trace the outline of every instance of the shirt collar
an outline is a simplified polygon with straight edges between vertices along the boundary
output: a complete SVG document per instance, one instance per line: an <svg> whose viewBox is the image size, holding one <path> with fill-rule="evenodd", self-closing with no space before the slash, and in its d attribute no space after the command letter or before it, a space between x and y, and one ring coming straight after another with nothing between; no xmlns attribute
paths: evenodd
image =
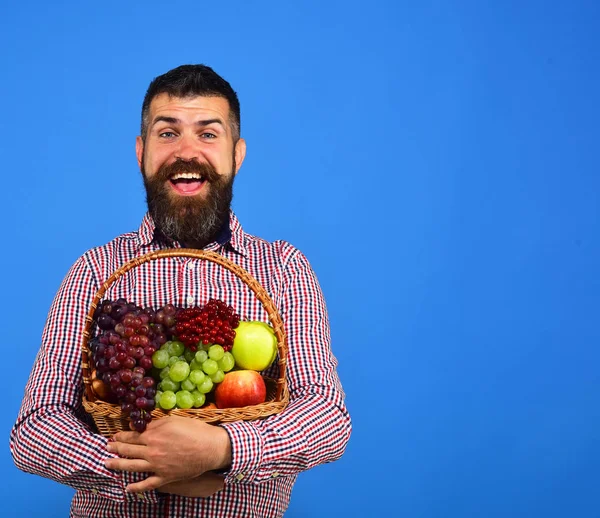
<svg viewBox="0 0 600 518"><path fill-rule="evenodd" d="M239 253L244 256L246 255L246 241L245 234L238 219L231 209L229 220L220 230L214 242L206 246L205 249L214 251L222 247L231 249ZM153 220L147 211L137 232L138 241L140 247L144 247L161 242L164 244L164 239L160 239ZM171 242L167 246L176 248L181 246L179 243Z"/></svg>

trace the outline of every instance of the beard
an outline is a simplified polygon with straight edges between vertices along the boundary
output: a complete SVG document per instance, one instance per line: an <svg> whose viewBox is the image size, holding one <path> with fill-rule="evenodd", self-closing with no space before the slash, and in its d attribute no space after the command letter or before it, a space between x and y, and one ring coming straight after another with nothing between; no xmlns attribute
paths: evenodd
<svg viewBox="0 0 600 518"><path fill-rule="evenodd" d="M186 161L178 159L171 164L161 166L155 175L150 178L146 176L143 161L141 167L149 212L153 219L157 230L166 238L178 242L184 246L200 249L214 241L222 228L228 222L233 192L235 160L231 174L227 176L218 174L212 165L194 160ZM208 192L204 198L197 196L179 196L173 195L167 183L174 174L183 172L196 173L204 178Z"/></svg>

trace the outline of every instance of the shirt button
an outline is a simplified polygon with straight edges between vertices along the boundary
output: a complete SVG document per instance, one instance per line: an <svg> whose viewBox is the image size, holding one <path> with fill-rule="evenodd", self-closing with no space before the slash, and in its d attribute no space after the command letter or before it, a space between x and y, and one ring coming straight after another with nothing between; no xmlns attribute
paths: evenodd
<svg viewBox="0 0 600 518"><path fill-rule="evenodd" d="M245 475L242 473L238 473L235 478L236 478L237 481L240 481L244 479Z"/></svg>
<svg viewBox="0 0 600 518"><path fill-rule="evenodd" d="M277 472L273 472L271 476L274 478L277 478L280 474Z"/></svg>
<svg viewBox="0 0 600 518"><path fill-rule="evenodd" d="M188 296L186 300L187 300L188 305L192 305L194 301L194 298L192 296Z"/></svg>
<svg viewBox="0 0 600 518"><path fill-rule="evenodd" d="M92 488L92 493L95 495L99 494L98 493L98 491L95 487L93 490Z"/></svg>
<svg viewBox="0 0 600 518"><path fill-rule="evenodd" d="M194 269L194 264L193 262L189 262L187 265L187 268L191 270Z"/></svg>
<svg viewBox="0 0 600 518"><path fill-rule="evenodd" d="M137 498L140 500L144 500L145 498L144 494L142 493L137 493Z"/></svg>

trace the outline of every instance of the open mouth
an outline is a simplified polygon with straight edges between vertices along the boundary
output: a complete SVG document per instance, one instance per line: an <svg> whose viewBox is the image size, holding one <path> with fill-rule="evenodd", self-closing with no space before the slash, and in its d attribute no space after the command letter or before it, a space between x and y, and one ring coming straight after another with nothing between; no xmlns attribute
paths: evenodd
<svg viewBox="0 0 600 518"><path fill-rule="evenodd" d="M189 196L197 194L201 191L207 180L201 174L192 172L175 173L169 180L171 187L179 194L185 196Z"/></svg>

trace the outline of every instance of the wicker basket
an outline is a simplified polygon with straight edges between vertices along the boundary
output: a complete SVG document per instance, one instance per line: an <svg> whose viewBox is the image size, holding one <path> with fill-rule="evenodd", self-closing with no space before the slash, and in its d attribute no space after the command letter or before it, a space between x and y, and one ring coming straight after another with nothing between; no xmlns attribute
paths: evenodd
<svg viewBox="0 0 600 518"><path fill-rule="evenodd" d="M82 344L82 365L84 386L83 407L92 417L99 432L108 438L120 430L130 430L128 419L122 416L120 406L101 400L92 388L92 355L89 345L94 322L93 317L95 311L111 284L130 270L144 263L158 259L174 257L187 257L206 260L217 264L232 272L248 286L265 308L277 339L279 357L278 364L280 376L276 379L265 378L267 389L267 400L261 404L237 408L218 409L212 408L188 409L174 409L167 411L156 409L151 412L154 420L169 415L176 415L195 418L211 423L217 423L257 419L280 413L289 403L289 396L285 373L286 373L287 345L282 320L267 292L248 272L236 264L216 253L207 251L181 248L157 251L135 258L118 269L107 279L97 292L93 300L85 321Z"/></svg>

